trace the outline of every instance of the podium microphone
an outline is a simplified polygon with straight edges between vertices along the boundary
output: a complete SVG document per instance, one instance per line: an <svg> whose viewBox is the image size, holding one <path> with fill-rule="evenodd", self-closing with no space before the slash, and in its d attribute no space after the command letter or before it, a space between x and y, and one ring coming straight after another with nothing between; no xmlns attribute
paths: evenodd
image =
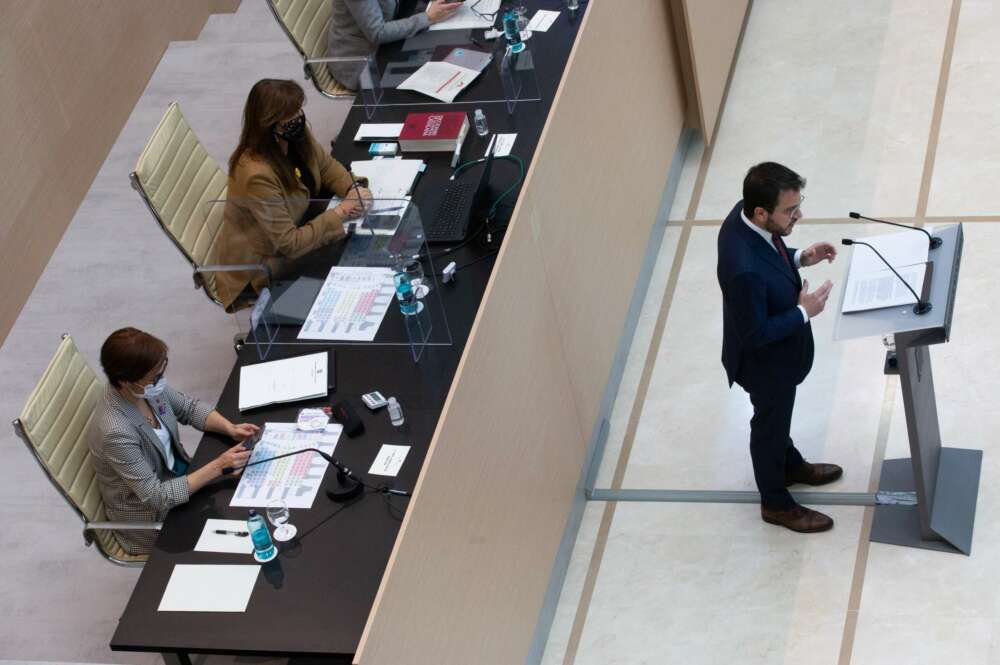
<svg viewBox="0 0 1000 665"><path fill-rule="evenodd" d="M335 502L345 502L359 495L366 485L360 479L355 476L351 470L335 458L316 448L304 448L299 450L252 462L240 467L225 467L221 470L223 475L228 475L237 470L311 451L320 455L337 470L336 479L338 484L335 488L327 490L328 497ZM402 493L398 490L390 492L396 494Z"/></svg>
<svg viewBox="0 0 1000 665"><path fill-rule="evenodd" d="M931 303L927 301L922 301L911 286L907 283L891 265L871 244L864 242L845 238L841 240L842 244L847 246L854 245L862 245L867 247L873 251L913 295L916 300L913 310L915 314L921 315L931 311L932 307Z"/></svg>
<svg viewBox="0 0 1000 665"><path fill-rule="evenodd" d="M869 221L895 226L910 230L922 232L929 238L929 249L935 249L941 246L943 242L941 238L932 235L925 229L879 219L868 217L855 212L849 212L849 217L856 219L863 219Z"/></svg>

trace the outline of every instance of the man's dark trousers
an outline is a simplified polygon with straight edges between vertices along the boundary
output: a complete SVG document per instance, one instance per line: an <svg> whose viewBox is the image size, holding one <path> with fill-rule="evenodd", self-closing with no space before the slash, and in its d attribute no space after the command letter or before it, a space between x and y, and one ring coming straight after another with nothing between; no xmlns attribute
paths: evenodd
<svg viewBox="0 0 1000 665"><path fill-rule="evenodd" d="M754 408L750 446L755 478L764 506L781 511L795 505L785 486L785 472L802 465L803 459L789 435L797 385L803 381L811 368L814 350L811 327L797 306L802 282L797 270L768 242L747 225L740 216L742 202L738 202L724 221L718 239L719 257L717 271L723 298L723 339L722 360L730 384L737 383L749 394ZM785 248L788 256L794 257L795 249Z"/></svg>

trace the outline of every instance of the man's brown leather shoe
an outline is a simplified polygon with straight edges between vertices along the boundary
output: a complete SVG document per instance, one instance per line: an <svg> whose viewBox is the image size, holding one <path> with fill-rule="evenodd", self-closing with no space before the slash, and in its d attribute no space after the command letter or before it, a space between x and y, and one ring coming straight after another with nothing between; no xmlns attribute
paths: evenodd
<svg viewBox="0 0 1000 665"><path fill-rule="evenodd" d="M783 526L796 532L809 533L825 531L831 529L834 523L831 517L798 504L789 510L773 510L761 505L761 511L762 519L768 523Z"/></svg>
<svg viewBox="0 0 1000 665"><path fill-rule="evenodd" d="M807 462L792 471L786 471L786 487L799 483L815 486L827 484L837 480L843 475L843 470L839 465L823 463L812 464Z"/></svg>

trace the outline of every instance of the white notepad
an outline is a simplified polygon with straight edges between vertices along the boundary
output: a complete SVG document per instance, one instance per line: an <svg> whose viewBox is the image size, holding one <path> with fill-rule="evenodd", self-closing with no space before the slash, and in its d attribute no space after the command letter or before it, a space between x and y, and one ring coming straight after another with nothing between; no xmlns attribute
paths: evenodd
<svg viewBox="0 0 1000 665"><path fill-rule="evenodd" d="M417 177L425 168L424 160L414 159L380 159L353 161L351 165L351 170L356 176L369 178L369 189L375 199L398 199L406 197L410 192Z"/></svg>
<svg viewBox="0 0 1000 665"><path fill-rule="evenodd" d="M324 351L319 353L250 365L241 367L238 406L240 411L268 405L324 397L328 394L328 353Z"/></svg>
<svg viewBox="0 0 1000 665"><path fill-rule="evenodd" d="M368 473L373 475L377 475L393 477L397 476L406 457L411 446L383 444Z"/></svg>
<svg viewBox="0 0 1000 665"><path fill-rule="evenodd" d="M397 139L403 128L403 123L361 123L354 138L355 142L382 140Z"/></svg>
<svg viewBox="0 0 1000 665"><path fill-rule="evenodd" d="M174 567L157 611L222 612L245 612L260 569L260 565L201 565L178 564Z"/></svg>
<svg viewBox="0 0 1000 665"><path fill-rule="evenodd" d="M213 552L247 554L252 554L253 550L252 542L249 536L247 521L241 520L207 519L201 535L194 549L199 552ZM216 530L244 533L248 533L245 537L229 534L216 534Z"/></svg>
<svg viewBox="0 0 1000 665"><path fill-rule="evenodd" d="M444 61L430 61L423 65L403 82L397 85L397 89L410 90L421 93L443 102L450 103L479 76L479 71L466 68Z"/></svg>

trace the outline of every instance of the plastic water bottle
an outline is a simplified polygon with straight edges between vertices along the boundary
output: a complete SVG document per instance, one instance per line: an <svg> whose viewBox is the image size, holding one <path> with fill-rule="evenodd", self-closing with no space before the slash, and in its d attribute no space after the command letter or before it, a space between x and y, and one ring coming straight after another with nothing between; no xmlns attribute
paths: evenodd
<svg viewBox="0 0 1000 665"><path fill-rule="evenodd" d="M247 524L254 549L254 556L257 560L262 562L272 560L277 554L277 550L273 543L265 521L254 509L250 509Z"/></svg>
<svg viewBox="0 0 1000 665"><path fill-rule="evenodd" d="M412 315L417 313L418 309L418 305L417 298L410 277L405 268L405 263L400 256L394 262L394 281L395 289L401 312L405 315Z"/></svg>
<svg viewBox="0 0 1000 665"><path fill-rule="evenodd" d="M486 137L489 133L488 124L484 113L482 109L477 108L474 112L474 124L476 133L480 137Z"/></svg>
<svg viewBox="0 0 1000 665"><path fill-rule="evenodd" d="M508 46L512 53L520 53L525 47L520 34L520 29L518 25L517 14L512 10L504 11L502 23L505 36Z"/></svg>
<svg viewBox="0 0 1000 665"><path fill-rule="evenodd" d="M396 427L402 426L405 422L401 407L396 398L394 397L389 397L387 403L387 408L392 425Z"/></svg>

